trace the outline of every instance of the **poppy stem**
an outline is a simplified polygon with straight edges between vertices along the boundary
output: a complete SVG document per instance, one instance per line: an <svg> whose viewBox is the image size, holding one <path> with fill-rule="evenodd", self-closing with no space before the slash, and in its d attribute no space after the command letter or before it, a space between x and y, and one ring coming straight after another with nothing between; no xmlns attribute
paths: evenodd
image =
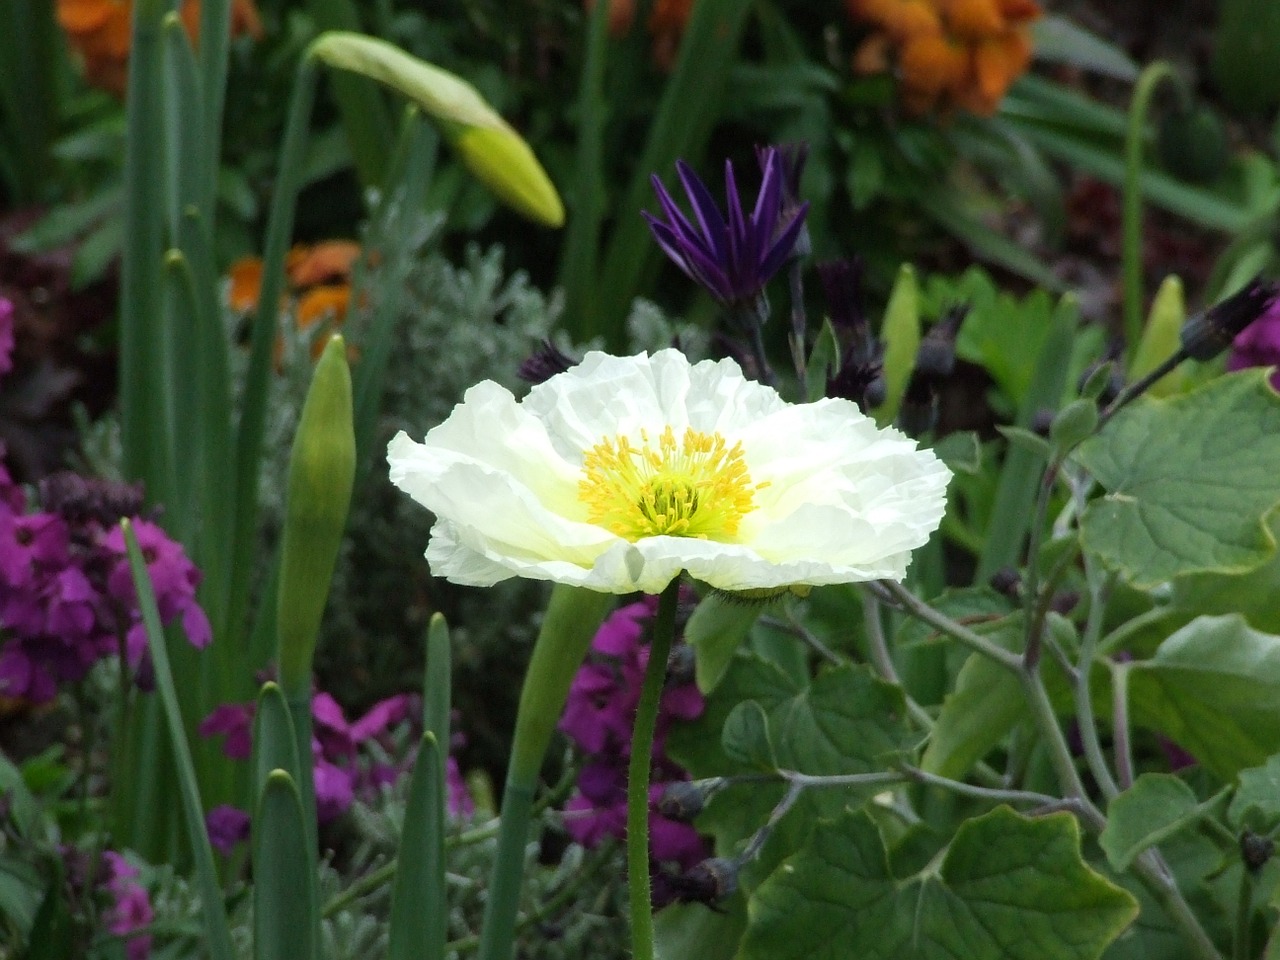
<svg viewBox="0 0 1280 960"><path fill-rule="evenodd" d="M654 938L651 901L649 861L649 791L653 746L657 715L674 635L679 586L678 576L665 589L660 597L643 684L634 722L628 779L627 814L627 855L633 949L632 960L654 960Z"/></svg>

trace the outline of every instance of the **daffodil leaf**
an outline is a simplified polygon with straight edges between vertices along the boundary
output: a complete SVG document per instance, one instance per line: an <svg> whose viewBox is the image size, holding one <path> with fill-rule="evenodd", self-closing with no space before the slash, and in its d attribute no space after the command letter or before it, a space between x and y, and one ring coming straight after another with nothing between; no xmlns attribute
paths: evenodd
<svg viewBox="0 0 1280 960"><path fill-rule="evenodd" d="M1143 589L1178 576L1206 572L1242 573L1260 566L1275 552L1275 542L1263 519L1280 501L1280 445L1275 428L1280 415L1280 397L1266 385L1266 371L1248 371L1215 379L1197 390L1165 400L1141 401L1117 415L1107 428L1080 448L1078 459L1108 492L1088 505L1080 526L1085 548Z"/></svg>
<svg viewBox="0 0 1280 960"><path fill-rule="evenodd" d="M790 858L757 889L748 904L749 921L740 956L747 960L840 960L851 956L869 960L955 960L1095 960L1138 914L1133 897L1088 867L1081 857L1079 831L1075 820L1066 813L1031 819L1001 807L963 824L937 866L901 880L891 874L883 842L872 820L863 812L847 812L833 822L820 824L805 847Z"/></svg>
<svg viewBox="0 0 1280 960"><path fill-rule="evenodd" d="M1150 659L1132 664L1129 670L1131 716L1134 722L1164 734L1188 751L1213 772L1230 781L1241 770L1260 765L1280 749L1280 637L1253 631L1239 615L1197 618L1168 637Z"/></svg>
<svg viewBox="0 0 1280 960"><path fill-rule="evenodd" d="M1228 809L1228 819L1233 825L1250 828L1256 832L1269 833L1280 823L1280 754L1271 756L1264 765L1242 771L1239 777L1239 786Z"/></svg>
<svg viewBox="0 0 1280 960"><path fill-rule="evenodd" d="M1174 775L1149 773L1139 776L1132 787L1118 795L1110 804L1107 811L1107 823L1098 840L1112 868L1118 871L1127 870L1132 862L1141 852L1191 824L1200 817L1198 799L1187 784Z"/></svg>

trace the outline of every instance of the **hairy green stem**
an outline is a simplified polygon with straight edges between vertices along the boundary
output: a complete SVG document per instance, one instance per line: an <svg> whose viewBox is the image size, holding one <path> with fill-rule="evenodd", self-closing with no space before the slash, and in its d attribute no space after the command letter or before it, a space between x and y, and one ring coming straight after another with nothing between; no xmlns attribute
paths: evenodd
<svg viewBox="0 0 1280 960"><path fill-rule="evenodd" d="M1077 720L1086 760L1097 784L1108 801L1121 792L1102 751L1092 704L1091 691L1091 673L1106 605L1114 577L1091 569L1086 560L1089 577L1090 607L1081 645L1076 678L1075 697Z"/></svg>
<svg viewBox="0 0 1280 960"><path fill-rule="evenodd" d="M1022 664L1021 658L1000 647L973 631L948 617L918 598L901 584L890 580L875 581L895 601L910 614L963 644L972 650L985 656L1011 672L1020 673Z"/></svg>
<svg viewBox="0 0 1280 960"><path fill-rule="evenodd" d="M634 960L653 960L654 951L649 870L649 789L653 744L658 711L675 630L675 619L680 582L678 576L662 592L653 629L648 661L634 723L627 785L627 858Z"/></svg>
<svg viewBox="0 0 1280 960"><path fill-rule="evenodd" d="M553 590L522 688L502 804L497 854L492 871L480 941L479 960L510 960L513 949L518 903L534 797L542 762L567 698L572 679L613 600L612 596L558 584Z"/></svg>
<svg viewBox="0 0 1280 960"><path fill-rule="evenodd" d="M908 711L920 727L927 732L934 728L934 720L924 708L907 693L894 664L889 650L881 616L881 606L879 600L867 589L862 594L864 622L869 658L872 665L882 678L898 687L903 693Z"/></svg>
<svg viewBox="0 0 1280 960"><path fill-rule="evenodd" d="M1112 673L1113 711L1113 746L1118 784L1122 790L1128 789L1134 782L1134 762L1132 753L1129 720L1128 691L1129 664L1109 661Z"/></svg>

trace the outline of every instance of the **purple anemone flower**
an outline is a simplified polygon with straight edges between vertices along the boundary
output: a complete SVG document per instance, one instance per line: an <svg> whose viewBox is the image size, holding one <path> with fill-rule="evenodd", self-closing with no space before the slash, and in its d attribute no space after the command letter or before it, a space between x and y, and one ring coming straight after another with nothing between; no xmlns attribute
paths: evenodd
<svg viewBox="0 0 1280 960"><path fill-rule="evenodd" d="M677 173L693 209L693 222L681 211L656 174L651 178L665 221L643 211L657 244L687 276L704 287L721 304L727 307L752 302L791 255L805 220L808 204L784 204L786 187L783 157L776 148L767 148L762 157L763 179L753 212L747 218L738 193L731 160L725 163L727 221L705 185L684 161L677 161Z"/></svg>

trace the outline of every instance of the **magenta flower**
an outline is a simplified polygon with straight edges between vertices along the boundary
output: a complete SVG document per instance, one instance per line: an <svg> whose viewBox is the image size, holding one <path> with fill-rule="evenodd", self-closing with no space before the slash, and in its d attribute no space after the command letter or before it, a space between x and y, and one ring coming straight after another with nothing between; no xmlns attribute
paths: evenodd
<svg viewBox="0 0 1280 960"><path fill-rule="evenodd" d="M205 817L206 825L211 845L224 856L230 855L236 845L248 839L250 830L250 817L245 811L230 805L219 805L210 810Z"/></svg>
<svg viewBox="0 0 1280 960"><path fill-rule="evenodd" d="M7 374L13 369L13 352L15 347L14 330L14 317L15 313L13 304L8 298L0 297L0 376Z"/></svg>
<svg viewBox="0 0 1280 960"><path fill-rule="evenodd" d="M312 759L318 823L327 823L344 814L358 797L369 801L383 788L393 785L411 770L417 754L413 748L388 762L385 757L397 747L391 731L407 722L413 734L420 733L418 722L422 708L419 696L398 694L378 702L353 723L348 721L340 704L328 693L317 690L312 696ZM222 753L236 760L250 757L254 704L221 704L200 723L199 732L204 737L225 736ZM446 765L447 810L451 816L470 816L475 808L454 758L449 755ZM384 748L378 752L361 748L376 741ZM212 810L206 819L213 834ZM408 739L416 745L417 736ZM216 824L220 829L226 821Z"/></svg>
<svg viewBox="0 0 1280 960"><path fill-rule="evenodd" d="M787 186L783 158L775 148L768 148L762 155L763 178L754 210L746 217L738 192L731 160L725 163L727 220L705 185L684 161L677 161L677 173L693 210L693 222L682 211L656 175L651 178L665 221L644 210L643 214L659 247L691 279L705 288L721 304L727 307L752 303L763 290L766 283L791 256L807 213L808 203L783 205Z"/></svg>
<svg viewBox="0 0 1280 960"><path fill-rule="evenodd" d="M626 819L626 771L631 749L632 726L649 654L647 631L657 611L654 597L616 610L597 631L587 659L573 680L559 727L589 758L579 773L575 791L564 807L564 828L576 842L591 848L607 837L624 837ZM661 697L655 737L650 793L650 858L655 865L674 865L684 872L710 855L707 844L691 825L667 818L657 806L668 784L689 779L685 771L665 756L663 746L671 721L696 719L704 709L704 699L691 679L670 675Z"/></svg>
<svg viewBox="0 0 1280 960"><path fill-rule="evenodd" d="M127 938L126 952L129 960L146 960L150 953L151 939L148 935L129 936L135 932L150 925L155 917L146 889L136 882L140 871L117 852L108 850L101 853L105 876L99 885L112 901L103 916L107 931L115 936Z"/></svg>

